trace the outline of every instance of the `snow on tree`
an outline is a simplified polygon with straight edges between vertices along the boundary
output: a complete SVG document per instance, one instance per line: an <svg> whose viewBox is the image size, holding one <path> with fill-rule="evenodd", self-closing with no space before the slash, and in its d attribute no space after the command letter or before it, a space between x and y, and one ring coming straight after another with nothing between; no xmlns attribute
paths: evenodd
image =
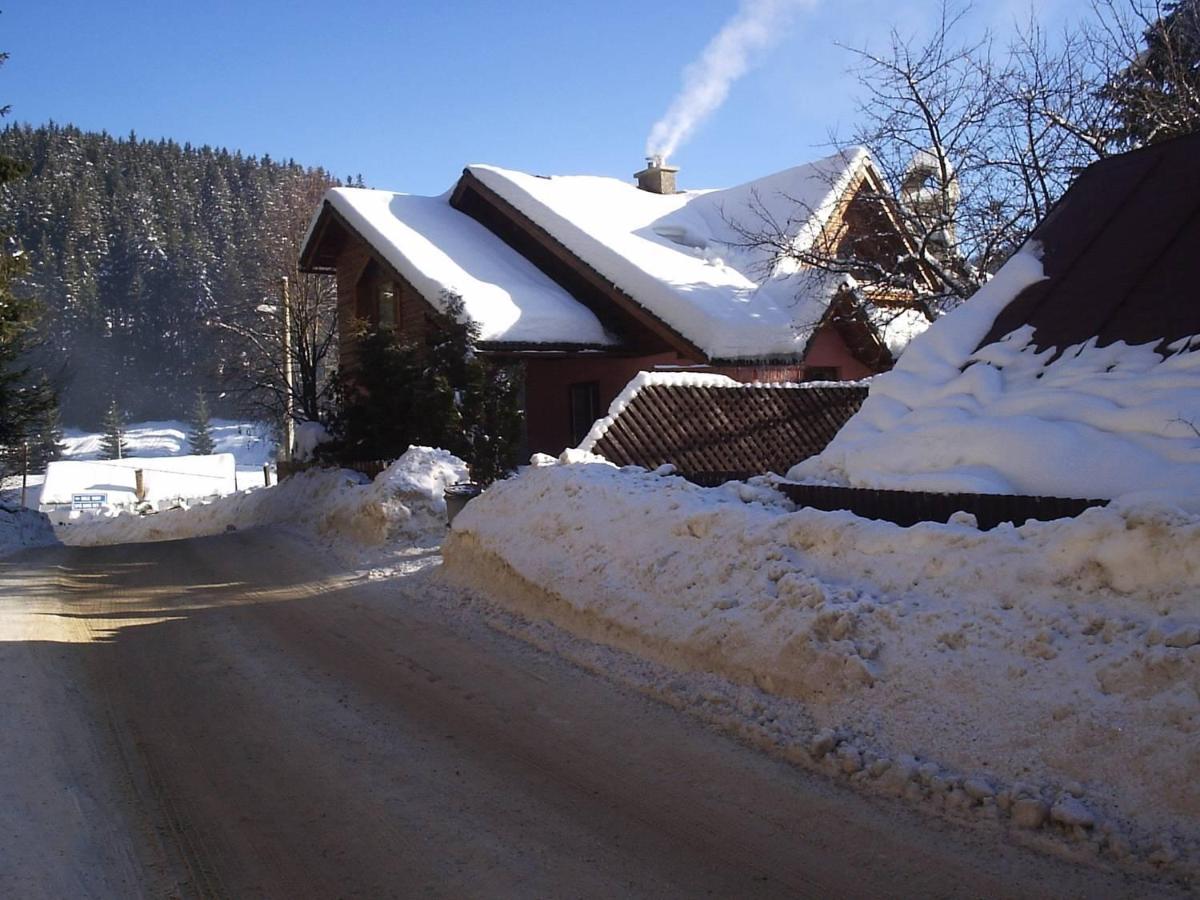
<svg viewBox="0 0 1200 900"><path fill-rule="evenodd" d="M87 359L87 377L77 370L63 399L65 416L71 423L95 427L117 384L128 412L138 419L168 418L189 405L198 387L232 387L224 401L212 400L215 414L234 413L241 395L235 382L242 371L244 344L214 322L232 308L253 310L288 271L279 264L280 218L303 206L304 224L316 203L304 192L321 192L335 180L321 170L222 149L85 132L70 125L48 124L36 127L16 123L0 131L0 153L26 161L30 176L0 186L0 228L15 236L32 261L17 283L25 294L37 297L45 307L44 328L55 350L54 361Z"/></svg>

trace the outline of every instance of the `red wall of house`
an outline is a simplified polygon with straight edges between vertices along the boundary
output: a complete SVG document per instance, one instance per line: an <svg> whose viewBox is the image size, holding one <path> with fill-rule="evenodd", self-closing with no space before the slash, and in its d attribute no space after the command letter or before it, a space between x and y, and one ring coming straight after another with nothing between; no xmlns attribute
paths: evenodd
<svg viewBox="0 0 1200 900"><path fill-rule="evenodd" d="M653 370L655 366L676 364L680 361L674 353L639 357L570 357L543 359L534 357L525 359L525 392L527 439L530 452L542 452L556 455L571 443L569 393L571 384L597 381L601 415L631 379L640 371Z"/></svg>
<svg viewBox="0 0 1200 900"><path fill-rule="evenodd" d="M805 360L806 366L821 367L837 367L839 380L859 380L877 373L854 357L846 343L833 325L826 325L816 332L809 344Z"/></svg>
<svg viewBox="0 0 1200 900"><path fill-rule="evenodd" d="M770 365L716 366L694 365L689 361L671 353L629 358L609 357L529 358L525 360L527 438L530 452L543 452L556 455L571 444L569 392L572 383L597 382L601 415L605 414L612 401L639 372L665 367L670 369L722 374L742 382L804 381L806 366L837 368L840 380L855 380L875 374L853 356L843 339L833 327L827 326L819 330L811 340L804 365Z"/></svg>

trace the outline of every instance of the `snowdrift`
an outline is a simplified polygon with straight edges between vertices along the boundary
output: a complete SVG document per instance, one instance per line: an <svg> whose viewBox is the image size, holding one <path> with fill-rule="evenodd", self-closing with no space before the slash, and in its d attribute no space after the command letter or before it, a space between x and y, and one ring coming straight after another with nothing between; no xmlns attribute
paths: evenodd
<svg viewBox="0 0 1200 900"><path fill-rule="evenodd" d="M540 466L494 486L462 512L443 550L448 578L592 640L608 643L679 669L711 672L802 702L821 731L804 751L846 776L877 781L897 794L1004 820L1018 827L1053 827L1109 856L1194 865L1200 858L1200 785L1187 775L1200 765L1200 518L1166 507L1113 507L1090 510L1076 519L978 531L966 515L956 522L903 528L842 513L799 510L763 483L703 490L678 478L598 464Z"/></svg>
<svg viewBox="0 0 1200 900"><path fill-rule="evenodd" d="M443 490L447 484L467 480L467 465L446 451L414 446L373 481L346 470L312 469L286 479L277 486L230 495L205 504L142 516L127 513L108 518L80 519L60 529L61 540L68 545L91 545L180 539L221 533L227 530L274 524L286 525L333 544L375 546L403 538L412 540L445 533Z"/></svg>
<svg viewBox="0 0 1200 900"><path fill-rule="evenodd" d="M26 548L58 544L58 542L48 518L43 514L30 510L4 504L0 504L0 557L8 556Z"/></svg>

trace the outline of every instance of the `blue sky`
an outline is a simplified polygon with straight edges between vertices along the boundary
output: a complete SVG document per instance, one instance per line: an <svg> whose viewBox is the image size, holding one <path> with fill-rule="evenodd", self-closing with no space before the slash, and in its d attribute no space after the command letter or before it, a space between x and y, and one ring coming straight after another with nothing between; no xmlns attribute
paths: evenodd
<svg viewBox="0 0 1200 900"><path fill-rule="evenodd" d="M736 0L576 3L523 2L454 2L225 0L13 0L0 15L0 47L12 56L0 75L0 102L11 103L13 120L38 124L52 119L89 129L223 146L326 167L339 176L360 173L370 186L422 193L445 191L467 163L484 162L540 173L592 173L627 177L640 166L647 134L680 88L681 71L738 8ZM934 0L819 0L800 12L788 32L732 90L726 102L675 155L682 187L730 185L819 156L830 129L850 129L855 86L845 71L851 57L835 43L879 45L892 25L907 33L927 28L940 9ZM1004 32L1029 12L1028 2L1000 0L972 12L971 27ZM1043 0L1036 4L1040 18L1054 27L1084 14L1087 0Z"/></svg>

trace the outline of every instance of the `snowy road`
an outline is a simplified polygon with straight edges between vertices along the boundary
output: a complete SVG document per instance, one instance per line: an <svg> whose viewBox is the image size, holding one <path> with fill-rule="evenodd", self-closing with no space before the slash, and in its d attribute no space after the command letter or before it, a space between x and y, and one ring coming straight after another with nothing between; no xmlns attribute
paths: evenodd
<svg viewBox="0 0 1200 900"><path fill-rule="evenodd" d="M487 627L471 611L428 599L425 579L369 581L336 576L322 553L278 532L263 530L172 543L40 550L0 566L0 896L61 897L713 896L914 897L1148 896L1148 890L931 822L894 805L872 802L764 756L683 716Z"/></svg>

